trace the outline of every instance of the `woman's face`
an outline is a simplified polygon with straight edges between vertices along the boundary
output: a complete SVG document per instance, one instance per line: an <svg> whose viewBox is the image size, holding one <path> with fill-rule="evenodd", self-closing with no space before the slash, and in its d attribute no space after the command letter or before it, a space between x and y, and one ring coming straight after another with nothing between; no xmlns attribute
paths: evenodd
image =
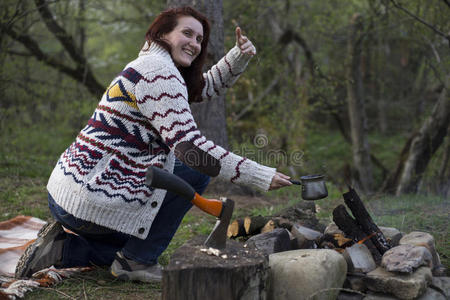
<svg viewBox="0 0 450 300"><path fill-rule="evenodd" d="M168 42L171 47L171 54L176 66L189 67L194 60L201 52L201 43L203 39L203 26L198 20L190 16L182 16L177 19L177 26L169 33L163 35L162 38Z"/></svg>

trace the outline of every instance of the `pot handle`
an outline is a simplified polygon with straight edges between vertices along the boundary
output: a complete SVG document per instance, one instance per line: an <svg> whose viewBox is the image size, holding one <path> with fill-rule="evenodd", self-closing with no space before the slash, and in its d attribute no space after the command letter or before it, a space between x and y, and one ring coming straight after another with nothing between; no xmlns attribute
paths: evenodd
<svg viewBox="0 0 450 300"><path fill-rule="evenodd" d="M289 180L292 184L299 185L301 185L301 182L296 180Z"/></svg>

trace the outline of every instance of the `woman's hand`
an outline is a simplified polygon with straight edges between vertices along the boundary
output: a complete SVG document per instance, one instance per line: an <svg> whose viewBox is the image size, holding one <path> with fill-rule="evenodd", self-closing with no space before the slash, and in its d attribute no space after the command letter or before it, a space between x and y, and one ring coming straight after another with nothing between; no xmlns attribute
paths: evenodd
<svg viewBox="0 0 450 300"><path fill-rule="evenodd" d="M273 190L278 189L285 186L289 186L293 184L289 181L290 177L279 172L276 172L276 173L272 179L272 181L270 185L269 190Z"/></svg>
<svg viewBox="0 0 450 300"><path fill-rule="evenodd" d="M236 46L238 46L241 50L242 53L252 56L256 55L256 49L253 44L246 36L242 35L241 29L240 27L236 27L235 34L236 32Z"/></svg>

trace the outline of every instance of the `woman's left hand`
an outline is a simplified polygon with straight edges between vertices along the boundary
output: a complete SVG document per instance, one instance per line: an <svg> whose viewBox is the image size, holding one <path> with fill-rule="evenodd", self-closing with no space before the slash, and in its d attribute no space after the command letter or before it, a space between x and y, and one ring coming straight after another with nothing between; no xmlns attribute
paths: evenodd
<svg viewBox="0 0 450 300"><path fill-rule="evenodd" d="M252 42L244 35L242 35L241 29L240 27L236 27L235 34L236 32L236 45L240 48L242 53L252 56L256 55L256 49Z"/></svg>

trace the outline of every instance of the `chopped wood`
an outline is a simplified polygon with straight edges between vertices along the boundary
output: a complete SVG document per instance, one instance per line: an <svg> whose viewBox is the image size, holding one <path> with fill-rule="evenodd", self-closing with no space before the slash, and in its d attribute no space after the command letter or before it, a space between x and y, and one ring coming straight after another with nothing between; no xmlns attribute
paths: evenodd
<svg viewBox="0 0 450 300"><path fill-rule="evenodd" d="M357 222L365 233L366 237L372 234L375 234L371 239L373 243L381 254L383 254L391 248L385 237L381 231L378 227L374 222L372 218L366 209L363 203L353 188L350 188L349 192L343 194L344 199L345 203L351 211Z"/></svg>
<svg viewBox="0 0 450 300"><path fill-rule="evenodd" d="M275 228L275 222L273 220L269 220L263 227L261 230L261 233L269 232L274 230Z"/></svg>
<svg viewBox="0 0 450 300"><path fill-rule="evenodd" d="M228 227L227 233L227 237L230 238L234 238L246 235L244 225L244 220L242 219L237 219L230 223L230 224Z"/></svg>
<svg viewBox="0 0 450 300"><path fill-rule="evenodd" d="M245 231L247 235L253 235L259 233L261 229L271 218L269 217L264 217L260 215L252 217L248 216L244 218L244 225Z"/></svg>

